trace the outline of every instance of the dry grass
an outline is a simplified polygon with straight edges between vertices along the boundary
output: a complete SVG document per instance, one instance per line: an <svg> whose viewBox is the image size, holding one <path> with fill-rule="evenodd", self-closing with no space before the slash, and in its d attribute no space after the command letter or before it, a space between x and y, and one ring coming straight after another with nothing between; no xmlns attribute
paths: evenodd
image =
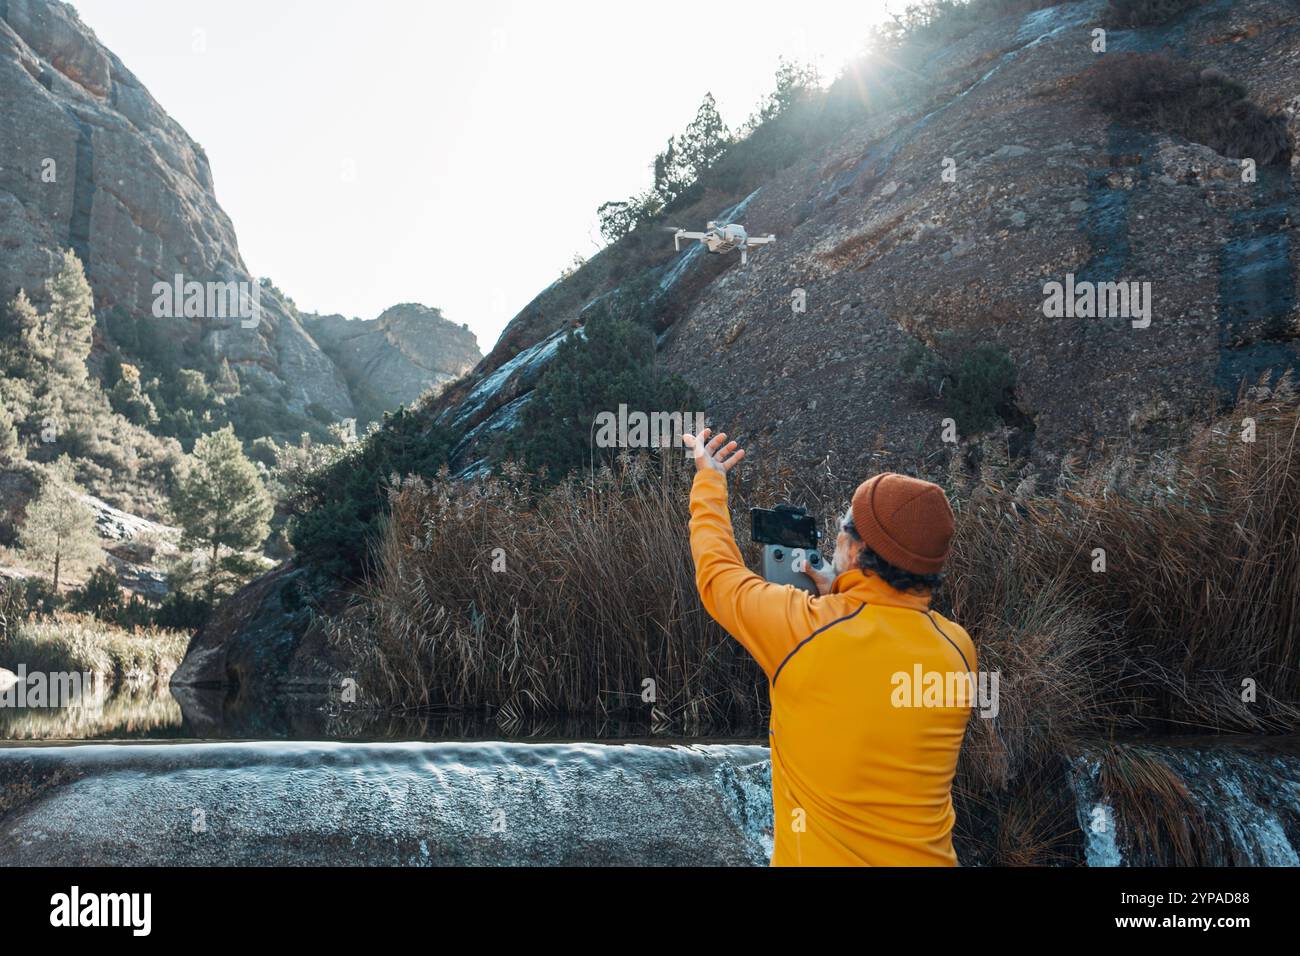
<svg viewBox="0 0 1300 956"><path fill-rule="evenodd" d="M1071 858L1078 846L1064 758L1080 742L1150 734L1287 732L1300 726L1300 455L1296 396L1286 385L1265 401L1244 401L1228 415L1196 431L1186 446L1160 455L1121 455L1081 476L1063 476L1052 496L1029 497L987 484L957 503L958 538L939 605L971 631L983 669L1001 674L997 718L972 720L956 780L960 838L973 861L1047 864ZM391 709L432 709L492 715L500 724L577 715L643 720L653 729L680 734L753 734L766 720L767 690L760 669L704 613L696 595L687 539L689 470L675 455L666 461L631 458L590 478L574 478L541 492L517 472L464 485L444 477L407 479L393 490L392 519L377 556L378 575L359 602L331 624L332 641L354 659L365 698ZM839 513L850 488L828 478L799 486L789 473L753 474L733 483L733 520L743 552L748 546L747 507L791 499L829 517ZM1106 781L1167 796L1149 804L1162 819L1185 803L1165 777L1131 760ZM1186 859L1186 834L1168 820L1155 830L1176 861ZM1246 416L1256 421L1256 442L1242 442L1239 429ZM642 701L645 680L655 681L656 700ZM1105 571L1094 571L1096 548L1105 549ZM1256 685L1256 700L1242 700L1247 678Z"/></svg>
<svg viewBox="0 0 1300 956"><path fill-rule="evenodd" d="M759 726L766 699L748 659L703 611L695 594L686 530L689 475L678 459L659 464L635 457L586 481L572 480L540 492L516 474L463 485L446 478L408 479L393 493L391 525L377 556L381 572L364 605L335 623L334 639L361 658L362 685L389 706L500 710L507 720L530 714L624 714L706 730L712 726ZM645 680L655 681L655 701L642 701Z"/></svg>
<svg viewBox="0 0 1300 956"><path fill-rule="evenodd" d="M996 832L1004 844L979 848L989 863L1056 863L1073 824L1051 795L1068 789L1062 758L1080 740L1112 739L1125 734L1292 733L1300 724L1300 483L1299 417L1294 396L1284 387L1278 396L1261 402L1244 401L1230 414L1204 428L1180 452L1139 460L1124 455L1049 497L1020 500L1006 490L985 487L959 506L957 542L943 601L977 641L982 669L1001 673L1000 712L996 719L971 721L955 785L964 828L972 841L981 833ZM1103 786L1146 839L1132 850L1142 858L1182 864L1194 860L1188 835L1199 831L1171 772L1154 762L1116 756L1103 775ZM1256 442L1241 441L1242 419L1256 420ZM1095 548L1105 550L1105 572L1093 571ZM1254 681L1256 700L1242 700L1245 680Z"/></svg>
<svg viewBox="0 0 1300 956"><path fill-rule="evenodd" d="M111 681L168 679L183 657L190 637L184 632L155 629L139 629L133 632L102 622L90 615L60 615L20 622L0 645L0 665L14 671L23 664L29 673L96 673Z"/></svg>
<svg viewBox="0 0 1300 956"><path fill-rule="evenodd" d="M1298 726L1300 687L1300 451L1293 399L1241 405L1233 414L1203 429L1178 456L1155 456L1136 474L1125 475L1113 465L1054 497L1016 502L1010 494L989 490L962 507L948 595L954 615L977 636L985 664L998 658L1033 659L1030 712L1059 715L1063 696L1078 705L1066 720L1109 732L1134 724L1153 732L1278 732ZM1256 419L1256 442L1242 442L1240 421L1247 416ZM1257 701L1243 702L1243 680L1256 683ZM1094 571L1094 549L1105 551L1105 571ZM1039 633L1013 635L1029 622ZM1084 665L1092 677L1070 676Z"/></svg>
<svg viewBox="0 0 1300 956"><path fill-rule="evenodd" d="M984 669L1001 672L1002 705L995 729L972 732L987 752L980 779L991 784L1044 756L1038 742L1140 729L1147 732L1264 732L1296 727L1300 694L1300 471L1295 400L1287 397L1246 405L1203 429L1179 453L1118 460L1070 482L1052 497L1018 498L1009 490L984 485L958 505L957 543L939 603L974 634ZM696 725L762 719L766 696L761 674L704 613L696 596L687 538L688 465L671 455L665 460L628 457L611 469L539 490L516 471L466 484L442 477L406 479L392 491L392 519L377 556L378 574L359 605L334 623L335 641L358 657L368 691L392 707L506 708L520 714L634 714L650 717L641 682L657 682L656 717ZM788 472L734 482L733 517L742 549L747 548L747 506L789 498L834 516L848 489L794 485ZM1240 419L1255 418L1257 441L1240 441ZM1241 700L1245 679L1256 682L1257 701ZM1094 570L1096 548L1105 551L1105 571Z"/></svg>
<svg viewBox="0 0 1300 956"><path fill-rule="evenodd" d="M1118 818L1126 821L1121 836L1128 844L1123 858L1146 865L1165 865L1200 866L1213 864L1204 851L1204 837L1208 828L1202 809L1176 771L1156 754L1137 747L1111 747L1098 753L1101 771L1100 787L1114 807Z"/></svg>

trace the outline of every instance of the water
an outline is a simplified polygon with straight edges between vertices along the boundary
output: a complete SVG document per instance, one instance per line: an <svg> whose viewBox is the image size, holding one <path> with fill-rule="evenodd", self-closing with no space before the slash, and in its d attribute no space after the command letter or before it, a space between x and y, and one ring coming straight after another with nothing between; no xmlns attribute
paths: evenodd
<svg viewBox="0 0 1300 956"><path fill-rule="evenodd" d="M305 696L277 699L275 715L224 710L222 695L173 697L163 683L117 686L101 707L0 711L0 864L195 865L233 864L330 865L765 865L771 851L770 755L757 734L744 741L653 737L644 725L585 719L498 723L477 714L376 714ZM1300 864L1300 738L1207 738L1083 746L1072 759L1069 783L1080 833L1080 865L1111 866L1186 863L1287 866ZM1172 848L1168 832L1184 823L1192 838L1190 858Z"/></svg>
<svg viewBox="0 0 1300 956"><path fill-rule="evenodd" d="M1118 845L1118 829L1113 808L1101 792L1099 781L1100 773L1100 761L1083 755L1075 760L1072 784L1076 798L1076 812L1079 826L1084 838L1085 863L1091 867L1114 867L1122 864L1122 855Z"/></svg>
<svg viewBox="0 0 1300 956"><path fill-rule="evenodd" d="M1194 864L1222 866L1298 866L1300 857L1300 738L1256 738L1170 739L1083 750L1072 762L1071 786L1075 796L1078 825L1083 834L1085 859L1089 866ZM1185 829L1189 846L1180 852L1170 838L1140 841L1139 834L1152 835L1148 814L1158 808L1161 828ZM1172 789L1162 785L1158 799L1142 789L1126 792L1131 779L1173 782ZM1112 768L1117 792L1107 793L1102 786L1103 763Z"/></svg>
<svg viewBox="0 0 1300 956"><path fill-rule="evenodd" d="M147 681L109 685L105 697L69 707L0 707L0 742L48 742L162 740L257 740L366 742L401 741L493 741L501 739L543 741L608 740L700 741L721 739L765 740L766 725L662 727L648 721L589 716L519 718L460 712L432 711L388 712L344 705L325 694L281 691L249 708L223 689L169 688L166 682Z"/></svg>
<svg viewBox="0 0 1300 956"><path fill-rule="evenodd" d="M16 707L0 706L0 741L18 741L162 738L177 737L183 734L184 716L179 701L171 695L165 681L127 681L109 688L102 699L92 698L70 707Z"/></svg>
<svg viewBox="0 0 1300 956"><path fill-rule="evenodd" d="M34 796L0 819L0 864L19 865L681 865L761 866L772 852L767 748L743 744L641 745L422 742L373 744L246 742L106 745L0 749L0 778Z"/></svg>

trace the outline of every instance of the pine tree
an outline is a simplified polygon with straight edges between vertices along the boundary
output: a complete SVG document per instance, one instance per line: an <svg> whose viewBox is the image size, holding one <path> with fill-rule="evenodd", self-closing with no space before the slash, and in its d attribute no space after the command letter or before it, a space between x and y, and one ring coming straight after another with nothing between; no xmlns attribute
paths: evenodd
<svg viewBox="0 0 1300 956"><path fill-rule="evenodd" d="M208 557L206 594L209 604L214 601L222 572L236 572L244 567L237 553L222 561L222 548L237 552L254 549L268 536L273 504L260 479L256 467L245 455L232 427L228 427L200 437L187 461L171 503L173 519L183 528L182 546L202 548Z"/></svg>
<svg viewBox="0 0 1300 956"><path fill-rule="evenodd" d="M108 394L112 409L136 425L156 425L159 419L151 398L142 392L140 371L134 365L118 362L118 378Z"/></svg>
<svg viewBox="0 0 1300 956"><path fill-rule="evenodd" d="M668 205L680 195L693 181L691 168L684 154L679 148L675 137L671 137L664 152L657 155L653 165L654 181L653 193L660 205Z"/></svg>
<svg viewBox="0 0 1300 956"><path fill-rule="evenodd" d="M98 542L93 513L80 499L80 489L72 482L70 462L62 458L58 465L50 469L40 492L28 507L25 519L19 531L19 546L22 553L35 563L52 567L52 588L57 592L62 571L72 564L95 563L104 556Z"/></svg>
<svg viewBox="0 0 1300 956"><path fill-rule="evenodd" d="M29 419L35 404L35 397L43 382L48 379L48 367L38 354L40 318L25 293L20 290L16 298L12 300L0 315L0 397L19 426L29 425Z"/></svg>
<svg viewBox="0 0 1300 956"><path fill-rule="evenodd" d="M730 144L730 134L717 109L716 102L711 93L707 93L698 110L695 118L678 139L678 145L691 172L690 178L692 182L713 165L726 151Z"/></svg>
<svg viewBox="0 0 1300 956"><path fill-rule="evenodd" d="M784 114L793 106L820 87L820 75L815 65L798 63L781 57L775 76L776 82L775 90L765 98L756 114L750 117L743 132L751 132L759 126Z"/></svg>
<svg viewBox="0 0 1300 956"><path fill-rule="evenodd" d="M9 304L0 323L0 347L3 351L5 369L10 375L23 376L34 374L38 366L41 320L25 291L20 289L17 295Z"/></svg>
<svg viewBox="0 0 1300 956"><path fill-rule="evenodd" d="M5 405L2 398L0 398L0 464L10 462L23 456L15 421Z"/></svg>
<svg viewBox="0 0 1300 956"><path fill-rule="evenodd" d="M223 357L217 373L214 389L219 396L230 397L238 395L240 391L240 385L238 377L226 358Z"/></svg>
<svg viewBox="0 0 1300 956"><path fill-rule="evenodd" d="M81 264L75 253L70 250L64 252L62 264L58 273L46 283L46 291L50 301L49 311L43 316L41 335L43 348L49 356L54 375L73 385L80 385L86 378L86 361L90 354L95 321L93 309L93 295Z"/></svg>

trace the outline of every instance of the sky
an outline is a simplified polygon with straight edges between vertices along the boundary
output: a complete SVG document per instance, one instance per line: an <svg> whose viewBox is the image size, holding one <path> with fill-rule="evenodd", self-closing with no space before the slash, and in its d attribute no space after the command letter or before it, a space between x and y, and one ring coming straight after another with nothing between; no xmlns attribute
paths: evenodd
<svg viewBox="0 0 1300 956"><path fill-rule="evenodd" d="M372 319L393 304L413 301L440 308L448 319L469 325L486 354L510 319L579 255L587 258L602 247L595 210L604 201L628 197L650 185L652 157L690 121L707 91L713 94L726 124L737 128L772 88L780 56L816 65L827 83L862 47L873 25L885 17L886 0L833 0L637 3L614 0L460 0L71 0L82 18L205 150L211 163L217 198L234 223L243 259L255 276L268 276L304 310Z"/></svg>

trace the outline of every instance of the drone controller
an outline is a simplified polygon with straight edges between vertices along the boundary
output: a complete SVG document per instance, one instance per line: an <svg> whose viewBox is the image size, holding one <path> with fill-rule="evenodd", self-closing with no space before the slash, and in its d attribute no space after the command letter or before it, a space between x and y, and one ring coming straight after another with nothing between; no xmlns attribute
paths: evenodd
<svg viewBox="0 0 1300 956"><path fill-rule="evenodd" d="M805 509L787 505L779 505L773 509L751 509L751 537L754 542L763 545L761 574L766 581L777 584L786 584L810 592L815 596L818 592L815 584L804 572L794 569L799 558L805 558L813 569L821 569L825 562L816 547L820 537L814 517L808 515Z"/></svg>

